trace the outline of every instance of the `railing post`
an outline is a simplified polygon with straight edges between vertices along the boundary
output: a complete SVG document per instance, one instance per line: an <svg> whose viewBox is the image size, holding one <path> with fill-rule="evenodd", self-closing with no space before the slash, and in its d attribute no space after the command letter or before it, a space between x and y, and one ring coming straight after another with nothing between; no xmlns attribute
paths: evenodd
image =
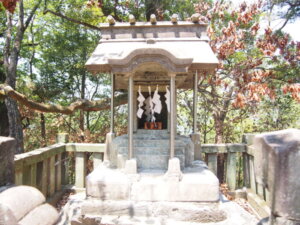
<svg viewBox="0 0 300 225"><path fill-rule="evenodd" d="M55 177L55 156L53 156L49 158L49 165L48 169L49 167L48 180L48 196L52 196L55 192L55 180L56 182Z"/></svg>
<svg viewBox="0 0 300 225"><path fill-rule="evenodd" d="M23 171L21 168L20 170L16 170L15 173L15 184L18 185L22 185L23 183Z"/></svg>
<svg viewBox="0 0 300 225"><path fill-rule="evenodd" d="M56 157L56 168L55 166L56 170L56 191L60 191L61 190L62 176L62 168L61 163L62 155L60 154L59 153Z"/></svg>
<svg viewBox="0 0 300 225"><path fill-rule="evenodd" d="M255 179L254 166L254 158L253 156L249 156L249 160L250 176L250 189L254 192L252 193L256 193L256 183Z"/></svg>
<svg viewBox="0 0 300 225"><path fill-rule="evenodd" d="M207 155L208 168L217 176L217 153L206 153Z"/></svg>
<svg viewBox="0 0 300 225"><path fill-rule="evenodd" d="M76 188L84 188L85 186L86 167L86 154L83 152L76 152L75 155L75 184Z"/></svg>
<svg viewBox="0 0 300 225"><path fill-rule="evenodd" d="M235 152L228 152L227 155L227 165L226 178L228 186L230 190L235 190L236 188L236 171L237 153Z"/></svg>
<svg viewBox="0 0 300 225"><path fill-rule="evenodd" d="M69 139L69 137L67 133L58 133L56 137L56 143L68 143Z"/></svg>
<svg viewBox="0 0 300 225"><path fill-rule="evenodd" d="M244 181L244 186L248 188L250 187L250 175L249 160L249 155L247 153L243 153L243 169L244 177L243 175Z"/></svg>
<svg viewBox="0 0 300 225"><path fill-rule="evenodd" d="M44 161L43 159L42 165L42 169L41 186L41 192L45 195L43 196L47 197L48 181L48 171L49 161L50 160L46 159Z"/></svg>
<svg viewBox="0 0 300 225"><path fill-rule="evenodd" d="M35 163L31 165L30 168L30 186L36 187L37 185L37 178L36 180L37 174L37 164Z"/></svg>
<svg viewBox="0 0 300 225"><path fill-rule="evenodd" d="M69 173L68 168L69 162L67 160L68 153L67 152L63 152L65 153L62 153L62 165L61 163L62 169L62 184L64 185L69 184L69 175L68 171Z"/></svg>

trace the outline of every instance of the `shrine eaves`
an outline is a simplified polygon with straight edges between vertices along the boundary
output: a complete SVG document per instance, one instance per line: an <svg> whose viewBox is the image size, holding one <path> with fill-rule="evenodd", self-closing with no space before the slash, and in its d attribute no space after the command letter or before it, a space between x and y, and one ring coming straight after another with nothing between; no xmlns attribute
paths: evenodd
<svg viewBox="0 0 300 225"><path fill-rule="evenodd" d="M190 21L179 21L175 20L167 21L157 21L152 17L150 22L136 22L131 17L129 22L115 23L114 19L109 17L109 23L100 25L101 31L101 39L97 47L89 59L86 64L87 69L93 73L101 73L105 72L115 74L115 90L128 89L128 77L133 76L136 85L150 85L154 84L165 85L169 84L170 80L168 74L172 73L176 75L176 87L180 89L188 89L193 88L193 74L205 71L213 71L219 63L208 43L209 39L206 34L207 24L203 23L198 20Z"/></svg>

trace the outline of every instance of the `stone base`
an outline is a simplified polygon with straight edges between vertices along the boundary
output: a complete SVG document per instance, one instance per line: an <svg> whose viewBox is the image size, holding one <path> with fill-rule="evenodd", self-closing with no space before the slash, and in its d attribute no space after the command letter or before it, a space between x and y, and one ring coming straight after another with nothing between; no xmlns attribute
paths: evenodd
<svg viewBox="0 0 300 225"><path fill-rule="evenodd" d="M168 169L165 175L165 179L170 180L177 181L181 181L182 179L182 173L180 167L180 160L178 158L174 157L175 158L169 159L168 168Z"/></svg>
<svg viewBox="0 0 300 225"><path fill-rule="evenodd" d="M137 174L137 163L136 159L129 159L131 160L126 160L125 165L125 169L124 169L126 174Z"/></svg>
<svg viewBox="0 0 300 225"><path fill-rule="evenodd" d="M119 216L140 217L157 218L166 217L174 219L172 220L185 221L195 221L203 223L215 222L219 222L225 220L227 216L224 211L219 209L219 204L217 203L205 204L207 203L199 203L191 204L179 202L175 204L172 202L145 202L123 201L105 201L89 199L82 204L81 211L82 215L102 215Z"/></svg>
<svg viewBox="0 0 300 225"><path fill-rule="evenodd" d="M86 190L87 196L104 200L122 200L145 201L165 201L188 202L217 202L219 199L219 182L216 176L202 164L195 164L195 167L186 168L182 174L182 179L166 179L165 171L157 170L146 170L138 172L136 179L132 179L132 174L128 174L122 170L100 167L87 176L86 181Z"/></svg>
<svg viewBox="0 0 300 225"><path fill-rule="evenodd" d="M70 199L61 212L61 218L57 225L63 225L67 224L76 225L94 225L109 224L144 225L201 225L257 225L257 220L254 215L251 215L237 204L221 197L220 202L216 203L175 202L145 202L123 201L104 201L97 199L87 198L81 194L70 195Z"/></svg>

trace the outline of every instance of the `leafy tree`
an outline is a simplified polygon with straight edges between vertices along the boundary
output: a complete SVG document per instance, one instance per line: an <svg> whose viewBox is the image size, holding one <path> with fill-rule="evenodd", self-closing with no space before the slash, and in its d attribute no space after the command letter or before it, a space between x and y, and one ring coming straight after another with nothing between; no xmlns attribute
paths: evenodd
<svg viewBox="0 0 300 225"><path fill-rule="evenodd" d="M42 0L35 1L34 3L28 1L25 6L23 0L18 0L18 9L17 13L13 14L16 5L16 1L2 1L3 6L7 8L7 10L1 13L6 13L6 25L5 36L3 54L3 59L4 71L6 78L6 83L12 87L12 88L16 88L17 70L18 62L22 44L24 36L24 34L32 20L35 13L40 5ZM17 142L17 147L15 151L19 153L23 151L23 133L21 124L20 119L20 114L16 102L10 98L5 99L8 114L9 128L9 135L16 138ZM12 25L14 20L18 21L16 26Z"/></svg>
<svg viewBox="0 0 300 225"><path fill-rule="evenodd" d="M218 2L209 10L209 4L203 2L197 6L198 13L206 14L211 26L207 29L211 40L210 45L220 60L220 66L214 74L207 74L200 86L199 89L206 97L212 107L216 135L215 142L220 143L224 142L224 134L225 122L228 118L228 113L233 110L239 110L239 108L254 107L264 98L275 99L276 97L274 89L284 88L286 92L291 92L295 99L299 100L300 85L297 76L299 69L299 44L291 41L287 35L280 35L272 32L270 28L266 29L264 35L258 34L260 18L262 6L256 3L249 5L245 3L241 4L238 10L230 8L228 4ZM284 67L285 72L290 71L291 76L284 76L278 71ZM237 114L237 118L233 118L230 120L237 120L241 116ZM275 54L279 51L281 55Z"/></svg>
<svg viewBox="0 0 300 225"><path fill-rule="evenodd" d="M282 30L286 25L288 22L293 21L300 17L300 1L298 0L270 0L268 1L267 2L267 7L269 10L271 14L275 11L275 12L280 18L284 19L284 21L280 28L277 30ZM280 7L280 11L279 9Z"/></svg>

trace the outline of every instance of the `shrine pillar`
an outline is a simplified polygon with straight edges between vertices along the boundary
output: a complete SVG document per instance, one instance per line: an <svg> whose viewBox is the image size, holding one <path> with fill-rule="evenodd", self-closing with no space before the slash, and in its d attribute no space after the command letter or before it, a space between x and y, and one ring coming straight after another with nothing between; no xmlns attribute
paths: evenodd
<svg viewBox="0 0 300 225"><path fill-rule="evenodd" d="M171 159L174 158L175 154L175 144L176 126L176 116L177 118L176 111L176 91L175 80L176 74L170 74L170 157Z"/></svg>
<svg viewBox="0 0 300 225"><path fill-rule="evenodd" d="M202 160L201 148L200 141L200 133L198 132L197 125L197 112L198 94L198 72L196 71L195 75L194 73L193 94L193 132L191 136L194 146L194 159L197 160Z"/></svg>
<svg viewBox="0 0 300 225"><path fill-rule="evenodd" d="M110 160L110 153L112 149L112 142L115 137L114 128L114 113L115 115L114 107L114 102L115 84L115 76L112 72L111 75L111 103L110 114L111 118L110 119L110 132L106 134L105 146L105 150L103 158L104 161L109 160Z"/></svg>
<svg viewBox="0 0 300 225"><path fill-rule="evenodd" d="M133 95L134 88L133 81L133 75L131 75L129 76L128 89L128 158L129 160L133 158L133 129L134 125L133 120L133 100L134 102Z"/></svg>
<svg viewBox="0 0 300 225"><path fill-rule="evenodd" d="M111 74L111 115L110 128L110 132L113 133L114 133L114 113L115 115L114 106L114 101L115 85L115 75L113 74Z"/></svg>

